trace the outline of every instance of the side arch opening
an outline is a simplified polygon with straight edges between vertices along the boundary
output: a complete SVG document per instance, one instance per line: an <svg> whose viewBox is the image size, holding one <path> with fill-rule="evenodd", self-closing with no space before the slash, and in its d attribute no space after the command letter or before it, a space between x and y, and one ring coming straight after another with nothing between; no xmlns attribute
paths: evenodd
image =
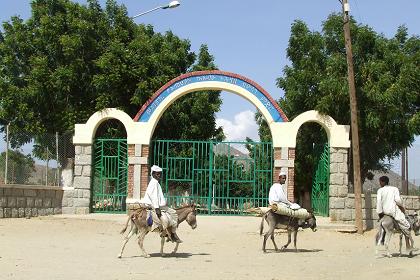
<svg viewBox="0 0 420 280"><path fill-rule="evenodd" d="M298 131L296 139L295 177L295 187L294 194L295 200L305 208L310 209L318 215L324 216L328 216L329 212L329 190L330 162L329 141L327 133L323 126L315 122L306 122L301 125Z"/></svg>
<svg viewBox="0 0 420 280"><path fill-rule="evenodd" d="M93 141L92 152L91 199L91 212L122 212L126 211L126 205L128 173L128 158L127 133L124 124L119 120L111 118L101 122L95 132Z"/></svg>

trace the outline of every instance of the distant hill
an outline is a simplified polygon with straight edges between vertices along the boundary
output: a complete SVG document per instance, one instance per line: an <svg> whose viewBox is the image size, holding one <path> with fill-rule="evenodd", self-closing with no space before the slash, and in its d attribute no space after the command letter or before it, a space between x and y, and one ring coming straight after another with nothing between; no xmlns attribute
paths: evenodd
<svg viewBox="0 0 420 280"><path fill-rule="evenodd" d="M379 178L382 176L388 176L390 181L389 184L398 188L401 190L402 189L401 184L401 176L398 174L390 170L391 171L385 172L377 171L373 171L374 176L372 180L366 179L363 185L363 190L366 191L370 191L374 193L376 193L376 192L379 187ZM419 190L419 187L414 184L410 182L409 181L408 189L409 187L409 192Z"/></svg>
<svg viewBox="0 0 420 280"><path fill-rule="evenodd" d="M245 153L241 151L234 147L232 146L236 144L229 145L224 143L218 143L213 149L214 154L219 155L227 155L229 154L234 156L235 157L245 158L249 158L249 157L248 153Z"/></svg>
<svg viewBox="0 0 420 280"><path fill-rule="evenodd" d="M46 178L45 173L46 175L46 165L43 165L35 164L35 170L31 173L29 178L28 179L28 184L41 185L45 185ZM48 180L50 183L50 185L54 185L56 168L49 167L48 170Z"/></svg>

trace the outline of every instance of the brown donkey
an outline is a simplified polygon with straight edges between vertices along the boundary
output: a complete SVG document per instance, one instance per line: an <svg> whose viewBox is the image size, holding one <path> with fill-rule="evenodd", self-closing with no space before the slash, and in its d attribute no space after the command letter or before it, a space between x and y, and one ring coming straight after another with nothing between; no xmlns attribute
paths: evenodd
<svg viewBox="0 0 420 280"><path fill-rule="evenodd" d="M128 241L134 234L138 233L138 243L140 248L142 252L142 256L147 258L151 256L145 251L143 245L144 239L147 234L151 231L151 227L147 225L147 212L145 208L141 210L137 211L130 214L124 227L121 232L122 235L126 230L129 222L131 222L131 226L129 234L125 237L119 254L117 258L121 258L124 248ZM178 225L186 220L193 230L197 227L196 214L196 208L194 204L190 204L176 209L175 210L178 216ZM163 249L165 241L165 234L159 231L161 234L161 248L160 253L162 257L165 256ZM172 253L172 254L176 254L179 244L180 243L176 243L176 245Z"/></svg>

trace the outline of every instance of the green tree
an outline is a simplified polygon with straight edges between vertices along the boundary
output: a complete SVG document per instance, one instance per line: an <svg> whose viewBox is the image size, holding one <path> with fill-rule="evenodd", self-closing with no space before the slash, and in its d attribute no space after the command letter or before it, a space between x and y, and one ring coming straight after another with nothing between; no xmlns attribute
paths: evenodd
<svg viewBox="0 0 420 280"><path fill-rule="evenodd" d="M403 148L411 144L419 130L420 86L420 41L418 36L408 36L407 29L403 26L398 28L396 35L392 38L386 38L365 25L358 24L352 19L351 26L356 88L359 116L361 166L362 179L366 178L368 171L387 168L384 160L398 155ZM332 13L323 24L322 32L310 31L303 21L295 21L292 25L287 54L292 64L284 68L284 76L277 80L277 85L285 91L285 96L278 102L288 117L292 119L303 112L314 109L331 116L340 124L350 124L349 102L347 80L347 69L342 21L342 16ZM308 143L319 142L315 131L308 129L299 134L297 142ZM267 138L267 126L262 124L260 131ZM256 116L259 122L263 123L260 116ZM301 169L298 174L306 174Z"/></svg>
<svg viewBox="0 0 420 280"><path fill-rule="evenodd" d="M216 128L216 121L214 112L218 112L222 103L220 96L220 91L200 91L193 94L188 94L174 102L162 116L155 130L153 138L158 139L181 139L204 140L213 139L217 141L221 141L225 138L222 127ZM196 71L213 70L218 69L214 63L214 58L210 54L206 45L201 45L197 63L192 66L191 71ZM174 129L176 127L185 129Z"/></svg>
<svg viewBox="0 0 420 280"><path fill-rule="evenodd" d="M171 32L163 34L156 33L150 25L136 25L128 15L125 6L117 4L115 0L108 0L104 9L100 6L97 0L88 0L86 6L67 0L35 0L31 2L32 16L26 21L14 16L9 22L3 23L3 30L0 35L0 118L2 125L12 121L11 130L12 146L17 146L30 141L31 136L49 133L73 131L75 123L84 123L96 111L108 107L118 107L133 117L145 101L166 82L194 68L212 69L214 65L206 47L202 47L197 63L196 56L190 49L189 41L178 37ZM158 130L161 138L170 138L174 130L185 136L201 138L203 133L212 137L218 133L212 120L220 102L218 94L210 94L208 98L203 97L179 106L168 126ZM179 119L178 112L186 112L191 110L190 121L203 121L200 125L192 129ZM207 104L198 104L203 101Z"/></svg>

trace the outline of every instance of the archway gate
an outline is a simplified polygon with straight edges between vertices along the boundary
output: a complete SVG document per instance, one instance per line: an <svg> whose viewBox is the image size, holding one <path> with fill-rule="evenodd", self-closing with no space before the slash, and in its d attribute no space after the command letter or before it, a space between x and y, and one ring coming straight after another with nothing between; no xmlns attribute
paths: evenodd
<svg viewBox="0 0 420 280"><path fill-rule="evenodd" d="M273 152L272 143L266 142L231 142L197 141L156 140L152 142L150 162L164 168L161 183L168 200L168 204L174 206L193 201L197 204L199 213L217 215L247 215L252 207L266 206L269 189L272 183L273 173Z"/></svg>
<svg viewBox="0 0 420 280"><path fill-rule="evenodd" d="M259 110L267 123L272 136L273 154L273 165L272 172L273 178L276 178L281 170L288 174L285 191L289 200L294 201L294 168L296 137L299 128L303 123L311 121L319 123L326 130L330 147L330 197L337 193L342 194L348 183L347 167L343 161L347 159L347 150L350 146L349 135L349 126L338 125L331 117L315 111L307 111L289 121L272 97L256 83L240 75L216 70L187 73L173 79L159 89L142 107L134 118L121 111L114 108L108 108L93 114L85 124L76 124L73 142L75 146L75 170L73 187L64 192L69 204L63 203L63 213L88 213L90 209L91 197L86 193L90 190L91 182L92 148L94 136L99 125L106 120L113 118L122 122L127 131L128 163L127 204L138 203L145 191L150 177L150 165L154 164L149 157L149 147L152 151L151 141L153 133L160 118L166 109L174 102L183 95L203 90L224 90L241 96L249 101ZM335 197L329 201L329 209L336 208L341 216L343 199ZM79 193L84 193L81 198Z"/></svg>
<svg viewBox="0 0 420 280"><path fill-rule="evenodd" d="M328 216L329 212L329 199L330 165L330 146L326 143L316 148L316 155L318 160L314 170L313 178L312 182L311 201L311 207L315 214L323 216Z"/></svg>

